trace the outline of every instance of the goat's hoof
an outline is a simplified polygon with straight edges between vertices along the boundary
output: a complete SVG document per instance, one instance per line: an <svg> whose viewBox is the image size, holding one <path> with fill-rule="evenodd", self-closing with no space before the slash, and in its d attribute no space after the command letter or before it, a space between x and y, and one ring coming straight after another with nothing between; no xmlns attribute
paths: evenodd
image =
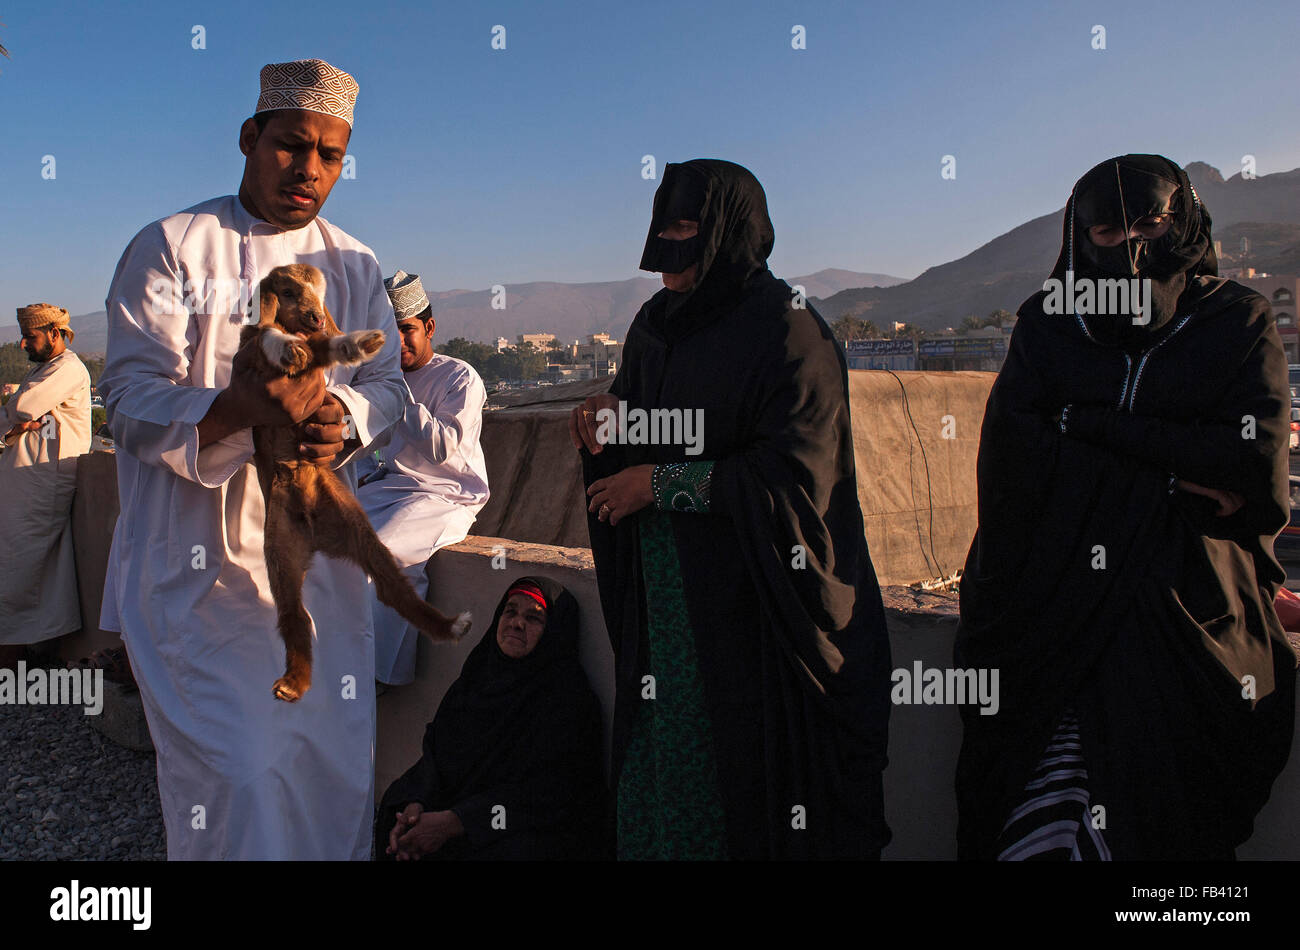
<svg viewBox="0 0 1300 950"><path fill-rule="evenodd" d="M386 337L382 331L360 331L356 342L365 358L373 357L382 347Z"/></svg>
<svg viewBox="0 0 1300 950"><path fill-rule="evenodd" d="M296 343L286 346L283 358L283 365L287 372L292 374L303 370L310 364L312 357L311 350L304 345Z"/></svg>
<svg viewBox="0 0 1300 950"><path fill-rule="evenodd" d="M451 632L458 638L464 636L469 630L471 626L471 613L467 611L459 613L451 625Z"/></svg>
<svg viewBox="0 0 1300 950"><path fill-rule="evenodd" d="M307 691L307 687L299 687L295 685L286 677L282 677L276 681L273 687L273 694L275 698L287 702L296 702Z"/></svg>

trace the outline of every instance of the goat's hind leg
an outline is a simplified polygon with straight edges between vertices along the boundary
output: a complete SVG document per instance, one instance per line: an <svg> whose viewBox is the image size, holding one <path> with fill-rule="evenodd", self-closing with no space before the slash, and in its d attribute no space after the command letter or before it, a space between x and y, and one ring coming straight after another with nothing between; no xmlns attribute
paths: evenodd
<svg viewBox="0 0 1300 950"><path fill-rule="evenodd" d="M295 702L310 689L312 678L312 650L311 621L303 601L302 592L305 575L313 553L307 524L294 520L286 508L288 501L283 490L273 488L267 500L267 515L265 535L265 553L271 592L277 611L277 626L286 650L286 672L273 684L273 696L287 702Z"/></svg>
<svg viewBox="0 0 1300 950"><path fill-rule="evenodd" d="M359 502L336 480L321 479L320 509L315 522L317 548L330 556L348 559L362 567L372 577L378 599L389 606L435 641L454 641L470 629L471 615L462 611L454 619L444 615L416 593L391 553L376 534Z"/></svg>

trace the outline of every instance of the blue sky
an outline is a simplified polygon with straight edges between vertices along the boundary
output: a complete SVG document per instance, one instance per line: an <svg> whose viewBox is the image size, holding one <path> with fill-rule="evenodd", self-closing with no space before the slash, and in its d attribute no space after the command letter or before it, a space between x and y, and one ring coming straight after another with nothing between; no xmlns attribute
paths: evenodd
<svg viewBox="0 0 1300 950"><path fill-rule="evenodd" d="M0 321L11 322L16 306L44 299L79 313L100 309L117 259L132 235L151 220L237 188L242 169L236 134L257 100L259 68L266 62L318 56L354 74L361 87L352 142L357 178L337 184L323 215L374 248L384 270L419 272L428 287L482 289L499 282L615 280L636 275L655 182L640 177L643 154L665 162L715 156L748 165L766 189L777 236L772 270L788 277L832 266L912 277L1063 203L1074 180L1095 162L1123 151L1156 151L1180 161L1207 160L1231 176L1250 153L1263 174L1300 167L1300 68L1295 50L1300 7L1293 3L959 3L684 2L304 3L203 2L45 3L0 6L0 37L13 59L0 61ZM1092 25L1106 27L1106 51L1091 49ZM506 26L506 50L491 50L491 28ZM806 27L807 50L791 49L793 25ZM941 159L956 156L956 180L941 179ZM56 157L56 179L40 178L44 155ZM193 25L205 27L206 50L191 48Z"/></svg>

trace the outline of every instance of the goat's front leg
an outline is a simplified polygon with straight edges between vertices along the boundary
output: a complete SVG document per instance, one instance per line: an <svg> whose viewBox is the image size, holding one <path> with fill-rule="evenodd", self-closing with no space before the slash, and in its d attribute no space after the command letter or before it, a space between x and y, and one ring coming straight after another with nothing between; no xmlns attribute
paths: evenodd
<svg viewBox="0 0 1300 950"><path fill-rule="evenodd" d="M290 515L288 493L283 486L273 486L266 502L265 555L271 592L277 611L277 626L286 650L286 667L284 675L273 685L273 695L282 701L295 702L310 689L312 678L311 621L303 602L302 591L306 571L313 553L309 525Z"/></svg>
<svg viewBox="0 0 1300 950"><path fill-rule="evenodd" d="M310 339L314 365L324 367L336 364L349 365L357 365L368 361L378 354L385 341L385 333L379 330L360 330L331 336L319 334Z"/></svg>
<svg viewBox="0 0 1300 950"><path fill-rule="evenodd" d="M259 344L265 357L272 366L290 376L297 375L311 366L314 356L313 349L302 338L273 327L269 327L263 330Z"/></svg>

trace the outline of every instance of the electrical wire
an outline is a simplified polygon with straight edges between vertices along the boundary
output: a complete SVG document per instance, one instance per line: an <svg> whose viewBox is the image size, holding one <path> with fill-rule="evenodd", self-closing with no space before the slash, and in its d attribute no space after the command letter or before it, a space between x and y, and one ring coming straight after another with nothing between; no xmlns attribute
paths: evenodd
<svg viewBox="0 0 1300 950"><path fill-rule="evenodd" d="M898 382L902 395L903 408L920 448L925 469L927 492L929 546L930 553L928 558L925 551L925 542L921 535L919 518L915 519L922 556L927 560L927 568L933 572L937 567L938 573L933 576L937 581L948 577L934 549L934 513L932 481L928 463L928 458L920 433L910 409L910 403L905 385L899 376L893 370L885 369ZM913 469L913 454L910 436L908 440L909 456L909 485L912 495L914 519L916 514L914 477L912 477Z"/></svg>

